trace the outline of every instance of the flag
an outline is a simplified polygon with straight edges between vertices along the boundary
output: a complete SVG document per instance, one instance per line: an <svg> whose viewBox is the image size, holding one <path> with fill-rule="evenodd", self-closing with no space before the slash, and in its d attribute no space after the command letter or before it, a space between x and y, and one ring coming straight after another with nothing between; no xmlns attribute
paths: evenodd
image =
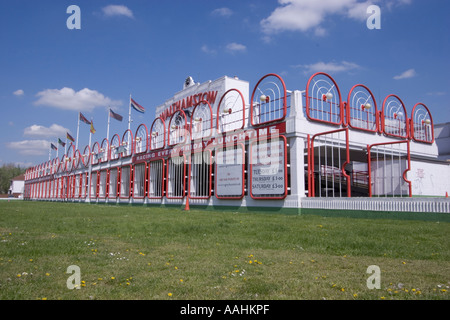
<svg viewBox="0 0 450 320"><path fill-rule="evenodd" d="M120 115L116 113L114 113L110 108L110 116L119 121L122 121L123 119L124 118Z"/></svg>
<svg viewBox="0 0 450 320"><path fill-rule="evenodd" d="M51 149L56 150L58 150L56 146L52 143L51 144Z"/></svg>
<svg viewBox="0 0 450 320"><path fill-rule="evenodd" d="M58 143L62 145L64 148L66 144L59 138L58 139Z"/></svg>
<svg viewBox="0 0 450 320"><path fill-rule="evenodd" d="M95 134L96 131L93 125L93 121L91 121L90 124L91 128L90 126L90 132L93 134Z"/></svg>
<svg viewBox="0 0 450 320"><path fill-rule="evenodd" d="M75 140L69 133L65 133L68 135L66 135L67 139L73 142L75 142Z"/></svg>
<svg viewBox="0 0 450 320"><path fill-rule="evenodd" d="M131 98L130 97L130 102L132 107L137 111L141 113L144 113L145 112L145 108L140 105L135 101Z"/></svg>
<svg viewBox="0 0 450 320"><path fill-rule="evenodd" d="M80 112L79 117L79 119L83 122L87 124L91 124L89 120L86 119L84 115Z"/></svg>

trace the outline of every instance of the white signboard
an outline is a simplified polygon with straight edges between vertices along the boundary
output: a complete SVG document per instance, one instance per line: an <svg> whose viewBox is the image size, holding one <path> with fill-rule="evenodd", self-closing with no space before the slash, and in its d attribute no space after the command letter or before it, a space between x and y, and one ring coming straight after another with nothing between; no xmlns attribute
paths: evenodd
<svg viewBox="0 0 450 320"><path fill-rule="evenodd" d="M243 195L243 145L238 145L236 149L232 147L224 149L216 149L216 185L215 189L217 198L241 198Z"/></svg>
<svg viewBox="0 0 450 320"><path fill-rule="evenodd" d="M253 142L251 145L251 167L250 165L251 175L250 187L252 197L259 198L283 198L286 194L286 158L285 149L286 143L284 137L276 138L268 141Z"/></svg>

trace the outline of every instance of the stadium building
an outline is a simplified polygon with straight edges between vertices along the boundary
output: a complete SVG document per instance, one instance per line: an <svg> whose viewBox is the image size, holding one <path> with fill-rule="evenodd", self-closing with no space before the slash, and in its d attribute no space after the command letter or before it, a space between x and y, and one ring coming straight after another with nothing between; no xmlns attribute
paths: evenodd
<svg viewBox="0 0 450 320"><path fill-rule="evenodd" d="M334 79L325 73L316 73L310 77L304 89L290 91L278 74L266 74L252 88L247 81L227 76L203 83L195 83L191 77L187 78L181 91L156 108L155 120L139 125L135 131L129 129L77 150L72 143L66 154L29 169L25 176L25 199L35 200L66 201L96 203L191 206L280 209L297 212L308 209L426 212L450 212L450 204L446 196L450 190L450 163L439 157L435 136L433 119L429 109L422 103L407 107L397 95L389 94L378 104L370 89L362 84L356 84L347 92L342 92Z"/></svg>

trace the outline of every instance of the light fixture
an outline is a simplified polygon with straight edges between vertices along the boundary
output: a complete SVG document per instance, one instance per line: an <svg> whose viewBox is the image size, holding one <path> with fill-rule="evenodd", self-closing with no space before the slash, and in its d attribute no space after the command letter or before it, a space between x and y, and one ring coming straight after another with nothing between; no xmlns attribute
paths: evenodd
<svg viewBox="0 0 450 320"><path fill-rule="evenodd" d="M430 124L431 122L431 120L429 119L427 119L423 121L427 124Z"/></svg>
<svg viewBox="0 0 450 320"><path fill-rule="evenodd" d="M363 105L363 108L366 110L368 110L372 107L370 103L367 103Z"/></svg>

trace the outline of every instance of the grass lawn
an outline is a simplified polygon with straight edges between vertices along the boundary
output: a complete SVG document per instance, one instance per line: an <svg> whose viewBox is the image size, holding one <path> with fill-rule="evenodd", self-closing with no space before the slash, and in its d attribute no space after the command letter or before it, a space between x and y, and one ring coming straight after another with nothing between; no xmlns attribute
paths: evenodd
<svg viewBox="0 0 450 320"><path fill-rule="evenodd" d="M248 213L225 211L189 210L133 206L117 206L42 202L0 201L0 300L28 299L188 299L376 299L450 299L450 247L448 238L450 227L449 222L371 219L337 218L309 215L295 215ZM81 273L80 289L68 290L67 281L72 274L67 273L67 268L72 265L79 266ZM380 289L368 289L367 280L372 274L367 273L367 268L372 265L380 266Z"/></svg>

